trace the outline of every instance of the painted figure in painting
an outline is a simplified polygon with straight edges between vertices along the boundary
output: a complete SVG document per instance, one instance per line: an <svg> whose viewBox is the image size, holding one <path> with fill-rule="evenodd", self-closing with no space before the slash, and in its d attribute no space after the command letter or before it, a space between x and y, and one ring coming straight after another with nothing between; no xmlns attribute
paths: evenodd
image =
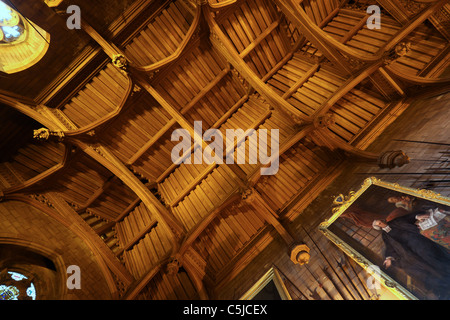
<svg viewBox="0 0 450 320"><path fill-rule="evenodd" d="M387 269L392 266L398 267L404 270L409 276L421 281L426 289L434 293L437 299L450 299L450 251L446 248L428 238L422 234L419 224L430 218L430 214L434 212L439 212L440 217L446 214L437 210L427 213L411 213L403 207L398 207L389 214L385 220L373 220L373 229L382 230L382 236L385 246L384 257L385 255L384 265Z"/></svg>

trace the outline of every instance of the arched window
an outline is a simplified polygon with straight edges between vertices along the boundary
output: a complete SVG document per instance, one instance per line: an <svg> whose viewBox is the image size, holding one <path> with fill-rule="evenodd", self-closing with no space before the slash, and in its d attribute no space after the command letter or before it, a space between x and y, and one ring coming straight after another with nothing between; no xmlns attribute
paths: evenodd
<svg viewBox="0 0 450 320"><path fill-rule="evenodd" d="M22 16L15 10L0 0L0 71L7 73L13 73L21 71L30 67L38 62L45 54L49 46L50 36L47 32L32 22Z"/></svg>
<svg viewBox="0 0 450 320"><path fill-rule="evenodd" d="M24 25L22 20L19 14L7 5L0 1L0 43L9 43L20 40L22 38L24 38Z"/></svg>
<svg viewBox="0 0 450 320"><path fill-rule="evenodd" d="M36 289L32 281L26 276L20 273L12 271L3 271L0 280L0 300L36 300Z"/></svg>

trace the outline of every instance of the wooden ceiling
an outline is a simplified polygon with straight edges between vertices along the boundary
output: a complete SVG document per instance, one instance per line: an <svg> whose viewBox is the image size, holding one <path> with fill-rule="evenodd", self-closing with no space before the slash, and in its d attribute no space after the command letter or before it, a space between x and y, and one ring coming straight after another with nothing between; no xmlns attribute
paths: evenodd
<svg viewBox="0 0 450 320"><path fill-rule="evenodd" d="M448 79L438 77L449 64L449 36L443 25L450 6L446 1L377 1L382 8L381 29L368 29L366 24L369 1L306 0L302 1L257 0L163 1L138 0L106 9L108 1L80 1L76 3L82 7L83 30L68 32L63 25L65 2L53 9L40 7L41 22L59 20L48 30L50 34L65 35L63 40L52 40L48 57L27 72L1 77L2 128L11 133L8 140L20 141L16 151L7 151L2 141L3 161L0 165L0 184L4 198L44 202L61 217L80 224L85 240L96 244L109 270L115 277L119 297L130 299L185 299L214 297L214 290L251 261L256 246L261 249L273 239L271 231L276 230L289 247L297 239L285 229L333 178L348 154L360 154L409 103L417 94L448 89ZM271 176L260 176L261 164L173 164L170 152L177 142L171 141L171 133L180 127L193 134L194 121L202 121L203 129L217 128L225 135L226 129L278 129L280 151L279 172ZM28 139L37 128L36 122L50 129L50 138L42 141ZM126 57L127 65L120 69L112 61L118 54ZM31 7L24 1L16 1L17 7L28 14ZM10 122L19 112L34 120ZM398 51L403 43L411 43L406 53ZM250 138L242 142L249 150Z"/></svg>

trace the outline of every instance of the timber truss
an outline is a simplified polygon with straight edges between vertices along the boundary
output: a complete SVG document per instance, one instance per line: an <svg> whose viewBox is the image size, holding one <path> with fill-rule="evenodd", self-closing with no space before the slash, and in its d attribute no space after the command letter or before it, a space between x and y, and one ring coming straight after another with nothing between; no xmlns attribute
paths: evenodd
<svg viewBox="0 0 450 320"><path fill-rule="evenodd" d="M449 35L445 25L449 10L448 1L377 1L390 14L383 14L381 30L368 30L364 4L345 1L292 0L160 1L139 0L110 28L111 34L101 35L84 20L81 29L99 45L61 76L64 86L51 84L37 102L3 92L0 101L40 123L43 128L34 132L37 142L23 148L22 155L38 154L36 163L13 159L34 171L25 176L12 166L2 169L3 199L26 201L59 220L85 240L98 258L112 290L118 297L132 299L139 296L168 298L179 284L184 288L192 287L193 293L177 293L177 297L191 298L193 294L205 299L214 297L214 292L246 266L252 258L278 236L285 242L294 263L306 263L308 256L301 239L290 233L287 226L339 173L345 160L364 161L387 167L408 163L407 156L398 151L394 157L376 155L364 150L417 96L441 93L448 89L449 79L439 77L449 61ZM183 128L194 136L194 121L201 121L207 129L279 129L280 169L275 176L260 176L261 164L173 164L169 155L175 143L169 138L174 129ZM81 81L76 77L78 70L88 70L90 75ZM187 157L208 144L202 140L200 145L193 145ZM249 147L249 139L235 142L235 149L242 143Z"/></svg>

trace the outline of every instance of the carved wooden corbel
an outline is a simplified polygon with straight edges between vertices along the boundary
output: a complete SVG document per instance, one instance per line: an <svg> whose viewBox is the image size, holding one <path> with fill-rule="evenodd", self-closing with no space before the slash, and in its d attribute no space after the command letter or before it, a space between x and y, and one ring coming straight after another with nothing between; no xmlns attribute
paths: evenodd
<svg viewBox="0 0 450 320"><path fill-rule="evenodd" d="M168 275L175 276L177 273L178 275L179 269L182 267L182 263L180 261L179 257L174 257L168 262L166 266L166 270Z"/></svg>
<svg viewBox="0 0 450 320"><path fill-rule="evenodd" d="M310 259L310 248L305 244L296 244L292 246L290 253L290 257L291 261L295 264L303 265L308 263Z"/></svg>
<svg viewBox="0 0 450 320"><path fill-rule="evenodd" d="M124 55L122 54L117 54L112 57L112 61L113 65L119 69L123 74L128 75L128 61Z"/></svg>
<svg viewBox="0 0 450 320"><path fill-rule="evenodd" d="M313 142L319 146L327 148L332 151L336 151L340 150L342 152L349 158L354 161L377 165L381 168L386 168L391 169L397 167L402 167L410 162L410 158L401 150L391 150L385 151L379 154L359 149L347 143L336 138L328 129L329 126L334 123L334 116L331 114L327 114L314 121L315 129L309 132L309 136Z"/></svg>
<svg viewBox="0 0 450 320"><path fill-rule="evenodd" d="M46 128L39 128L41 129L34 130L33 133L33 138L39 140L44 141L51 140L61 142L64 140L64 132L62 131L52 131Z"/></svg>
<svg viewBox="0 0 450 320"><path fill-rule="evenodd" d="M386 151L381 154L378 158L378 166L381 168L387 168L391 169L397 167L402 167L402 166L407 164L410 162L410 158L403 151L399 150L395 151Z"/></svg>
<svg viewBox="0 0 450 320"><path fill-rule="evenodd" d="M405 56L410 50L411 52L411 43L409 42L402 42L398 44L395 47L387 53L383 60L384 64L388 65L394 62L399 58Z"/></svg>

